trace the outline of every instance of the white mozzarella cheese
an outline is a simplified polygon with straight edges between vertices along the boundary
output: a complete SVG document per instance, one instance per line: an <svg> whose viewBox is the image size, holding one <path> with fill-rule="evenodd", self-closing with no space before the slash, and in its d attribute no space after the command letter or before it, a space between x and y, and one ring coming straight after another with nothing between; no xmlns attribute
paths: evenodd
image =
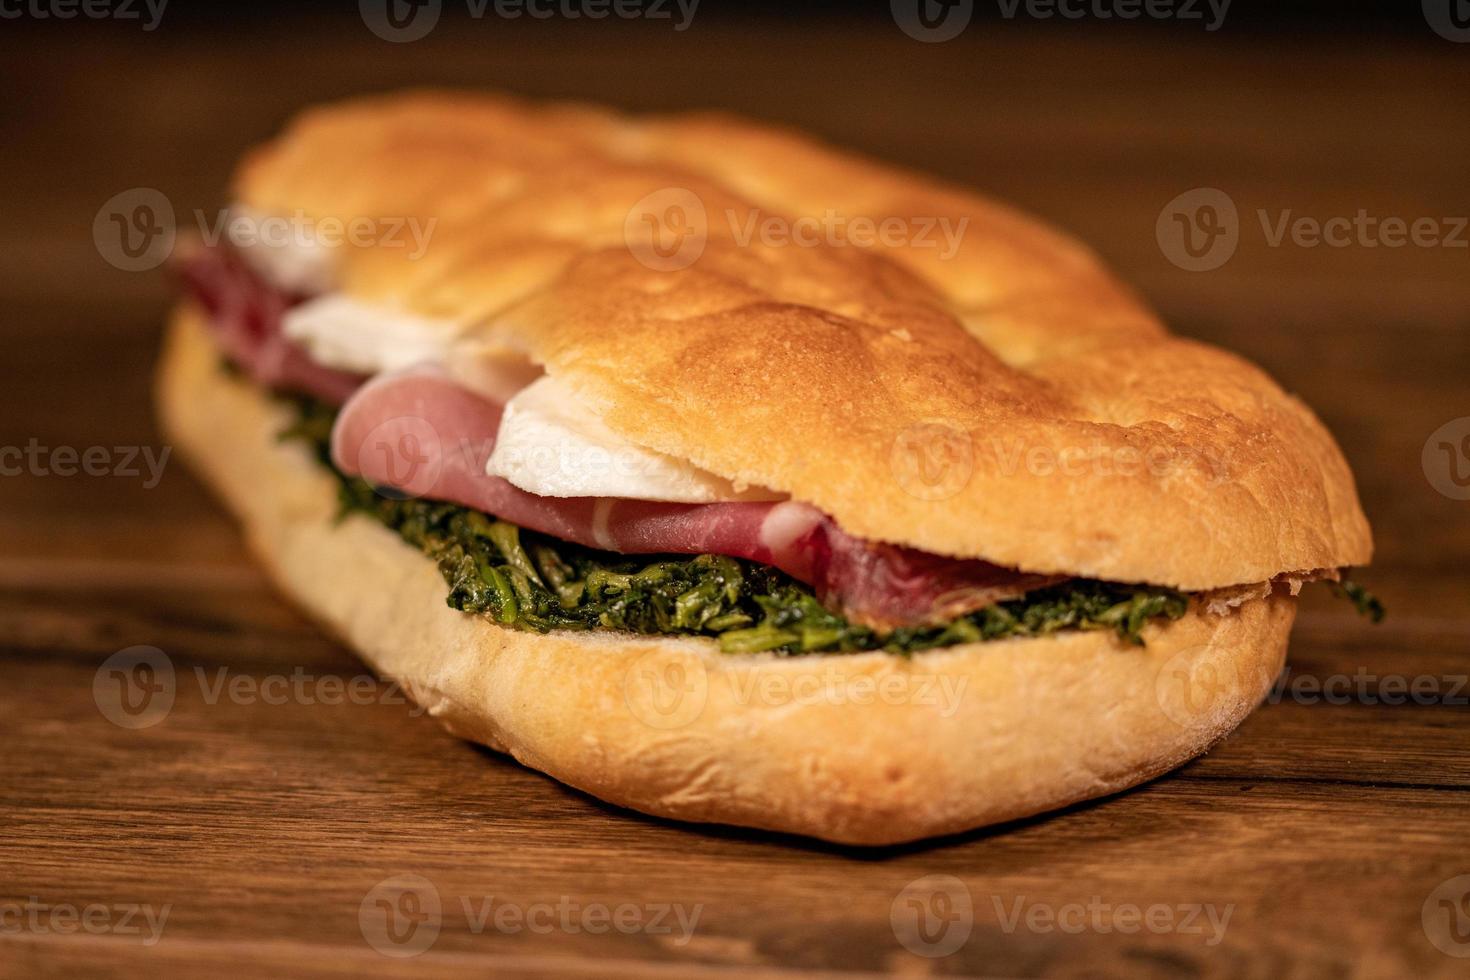
<svg viewBox="0 0 1470 980"><path fill-rule="evenodd" d="M597 415L585 407L566 384L546 375L519 392L507 402L493 452L486 465L487 474L501 477L525 491L547 497L614 497L655 501L701 503L738 500L773 500L782 496L763 489L744 488L682 460L638 446L613 433Z"/></svg>

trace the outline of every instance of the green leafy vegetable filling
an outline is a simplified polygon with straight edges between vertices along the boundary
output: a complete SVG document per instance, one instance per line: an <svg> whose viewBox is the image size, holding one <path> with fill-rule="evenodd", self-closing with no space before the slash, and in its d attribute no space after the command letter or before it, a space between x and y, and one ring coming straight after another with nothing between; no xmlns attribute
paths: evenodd
<svg viewBox="0 0 1470 980"><path fill-rule="evenodd" d="M329 446L335 410L312 400L292 399L300 414L281 438L303 440L339 479L343 515L358 513L374 517L435 561L448 586L447 605L464 612L484 615L504 625L533 631L610 629L647 634L699 635L717 639L723 652L799 654L883 650L900 654L970 642L1046 635L1062 630L1111 630L1130 643L1142 645L1141 631L1151 620L1180 618L1188 608L1188 597L1170 589L1075 579L970 613L941 626L904 627L882 635L824 608L808 587L768 565L722 556L627 556L590 549L525 530L472 509L442 502L396 498L359 479L344 476L331 465Z"/></svg>

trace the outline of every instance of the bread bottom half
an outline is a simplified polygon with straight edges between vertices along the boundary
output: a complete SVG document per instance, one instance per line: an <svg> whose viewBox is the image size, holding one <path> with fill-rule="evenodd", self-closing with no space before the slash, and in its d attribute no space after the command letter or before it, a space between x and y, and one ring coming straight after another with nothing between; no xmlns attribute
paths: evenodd
<svg viewBox="0 0 1470 980"><path fill-rule="evenodd" d="M1250 600L1226 616L1192 610L1179 621L1147 627L1145 648L1127 646L1112 633L1078 632L960 646L903 657L879 653L793 657L720 654L711 641L575 632L544 635L506 629L446 606L447 587L432 562L387 529L358 514L337 522L335 481L302 446L277 441L290 411L250 384L226 373L197 313L185 306L173 318L157 378L157 406L169 440L243 522L248 542L284 593L458 736L484 744L606 801L668 818L756 827L863 846L900 843L1019 818L1137 785L1196 756L1235 727L1263 698L1281 667L1296 606L1286 595Z"/></svg>

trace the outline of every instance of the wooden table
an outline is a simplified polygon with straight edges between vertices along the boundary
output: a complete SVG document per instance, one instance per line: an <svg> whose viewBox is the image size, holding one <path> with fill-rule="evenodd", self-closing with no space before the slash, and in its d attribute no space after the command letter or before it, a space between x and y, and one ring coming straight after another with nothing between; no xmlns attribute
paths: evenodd
<svg viewBox="0 0 1470 980"><path fill-rule="evenodd" d="M79 21L0 33L5 356L0 362L0 446L162 448L149 411L149 373L171 289L161 275L124 273L100 259L89 229L109 196L140 185L160 189L181 213L221 205L230 162L301 104L364 89L435 81L590 97L638 108L716 105L788 121L874 154L980 186L1077 232L1150 296L1179 331L1229 346L1256 360L1317 408L1351 457L1381 551L1365 580L1387 600L1391 618L1375 629L1314 589L1294 632L1292 678L1349 678L1345 704L1301 694L1266 706L1208 756L1139 790L1052 816L923 846L867 853L741 831L679 826L616 810L450 737L400 703L282 704L212 692L218 680L357 678L364 670L273 594L224 515L180 465L161 478L36 475L0 478L0 733L0 973L462 974L715 976L742 969L1034 976L1464 976L1470 967L1440 904L1470 870L1470 721L1465 706L1470 604L1470 504L1436 492L1421 466L1421 448L1439 425L1470 414L1470 250L1453 248L1271 245L1257 216L1465 216L1467 52L1428 33L1337 39L1147 28L1098 31L990 24L946 44L918 45L886 23L737 21L712 13L683 34L652 24L451 23L418 44L385 45L352 18L240 30L164 22L156 33ZM1239 251L1219 270L1189 273L1171 263L1154 239L1158 212L1177 194L1202 185L1226 190L1242 215ZM149 728L121 728L100 713L92 686L106 657L139 643L165 650L179 678L171 713ZM442 905L433 944L412 959L383 956L365 939L359 914L380 881L404 873L429 880ZM947 957L911 952L892 926L914 881L952 875L974 907L969 939ZM1384 703L1399 678L1419 679L1420 703ZM126 906L168 915L158 942ZM699 918L688 937L659 907ZM531 918L497 929L497 909ZM67 907L94 918L68 931ZM1156 905L1154 927L1126 928Z"/></svg>

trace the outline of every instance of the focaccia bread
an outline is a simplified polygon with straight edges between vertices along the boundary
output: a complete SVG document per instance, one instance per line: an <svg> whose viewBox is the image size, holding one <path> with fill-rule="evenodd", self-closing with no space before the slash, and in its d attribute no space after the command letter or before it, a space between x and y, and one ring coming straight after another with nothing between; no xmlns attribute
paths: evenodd
<svg viewBox="0 0 1470 980"><path fill-rule="evenodd" d="M1205 590L1369 561L1372 543L1346 462L1312 412L1241 358L1173 336L1078 244L981 198L835 153L798 136L721 117L633 120L590 108L546 109L488 97L428 95L375 99L309 112L243 166L234 196L257 213L437 220L422 256L403 248L348 249L341 259L341 289L367 301L449 320L523 350L581 391L625 437L728 478L776 489L818 506L854 535L1022 569ZM966 222L957 248L798 246L738 241L752 217L820 217L831 209L844 216ZM916 494L894 472L895 441L924 423L964 438L968 477L953 495ZM704 241L696 262L676 271L649 266L628 244L628 224L673 203Z"/></svg>
<svg viewBox="0 0 1470 980"><path fill-rule="evenodd" d="M535 106L497 97L425 93L368 99L308 112L245 161L232 192L242 214L427 228L421 249L381 240L335 247L325 291L377 316L400 317L444 334L448 375L471 377L496 358L522 359L564 387L622 441L815 509L855 541L992 566L1026 587L1070 579L1185 593L1172 616L1150 618L1125 639L1094 621L1037 636L861 652L728 654L704 636L643 635L596 627L538 633L445 606L446 578L418 548L361 512L340 517L338 465L278 436L292 422L289 407L224 363L204 310L186 302L175 315L159 376L159 412L169 436L243 521L249 542L288 596L453 730L609 801L666 817L746 825L865 845L908 841L1013 819L1129 787L1194 757L1235 727L1265 695L1283 662L1299 582L1369 560L1371 538L1343 455L1311 412L1248 362L1171 334L1081 246L1017 213L953 188L840 154L796 135L720 116L633 118L582 106ZM860 247L836 234L806 245L767 239L761 223L829 222L898 220L909 235ZM930 474L920 443L937 435L947 453ZM926 246L925 227L958 231L945 248ZM360 380L337 372L329 379L349 393Z"/></svg>

